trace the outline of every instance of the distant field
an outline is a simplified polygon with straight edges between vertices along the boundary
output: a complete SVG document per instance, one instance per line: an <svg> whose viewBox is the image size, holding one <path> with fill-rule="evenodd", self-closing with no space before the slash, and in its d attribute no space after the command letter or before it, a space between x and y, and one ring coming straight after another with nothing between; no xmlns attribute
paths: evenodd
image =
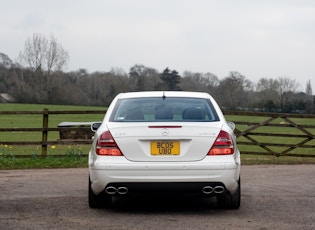
<svg viewBox="0 0 315 230"><path fill-rule="evenodd" d="M0 111L42 111L46 108L51 111L60 111L83 110L105 110L105 107L83 106L54 105L30 104L0 104ZM0 115L0 128L41 128L43 124L43 115L35 115ZM56 128L59 123L67 121L76 122L102 121L104 114L73 114L67 115L49 115L49 128ZM27 141L41 141L41 132L0 132L0 138L2 142L9 141L16 141L20 140ZM15 154L40 154L41 150L40 146L0 146L0 153L5 151ZM84 153L87 153L88 145L78 146L61 146L50 146L49 153L54 154L61 154L68 151L70 147L83 149ZM54 141L59 139L59 132L48 132L48 141Z"/></svg>
<svg viewBox="0 0 315 230"><path fill-rule="evenodd" d="M105 107L85 106L51 105L27 104L0 104L0 111L41 111L46 108L52 111L87 110L105 110ZM16 127L21 128L41 128L43 119L42 115L0 115L0 128L12 128ZM275 163L279 164L286 163L290 164L297 163L315 163L315 157L311 158L291 157L259 156L254 155L242 155L243 164L258 164L263 163L268 164ZM73 115L49 115L49 127L56 128L59 123L66 121L79 121L83 122L92 121L101 121L105 114L77 114ZM37 156L41 154L41 146L2 146L0 148L0 158L5 156L26 155ZM48 155L59 154L73 155L80 154L86 155L89 151L90 145L78 145L72 146L58 145L56 146L48 146ZM41 141L41 132L0 132L0 138L1 142L10 141L16 141L20 140L27 141ZM265 117L230 116L226 116L227 120L236 122L239 121L243 121L260 122L265 120ZM298 143L300 141L298 137L296 140L288 140L288 138L280 137L260 137L262 141L274 141L286 143L289 141ZM299 124L315 125L315 119L294 119L295 122ZM279 128L271 127L262 127L256 131L269 133L278 132L279 134ZM240 145L240 150L254 152L260 149L258 146L254 146ZM59 132L48 132L48 141L54 141L59 139ZM286 129L283 133L295 133L300 134L300 131L293 129ZM237 125L237 129L244 132L248 127L244 125ZM300 151L304 151L303 153L315 154L313 149L305 149ZM283 122L280 120L276 120L273 122L278 123ZM309 130L314 136L315 130ZM315 145L314 141L310 144ZM244 137L239 139L243 141ZM273 147L277 149L282 147Z"/></svg>

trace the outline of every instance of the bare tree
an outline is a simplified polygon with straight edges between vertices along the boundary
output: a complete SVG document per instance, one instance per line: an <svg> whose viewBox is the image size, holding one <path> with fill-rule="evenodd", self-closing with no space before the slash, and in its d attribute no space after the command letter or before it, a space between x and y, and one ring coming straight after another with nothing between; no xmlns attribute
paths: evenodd
<svg viewBox="0 0 315 230"><path fill-rule="evenodd" d="M309 113L314 113L315 109L314 110L315 106L315 96L313 96L312 88L310 80L308 80L306 87L306 95L307 99L306 106L306 111Z"/></svg>
<svg viewBox="0 0 315 230"><path fill-rule="evenodd" d="M60 44L57 43L57 41L53 35L51 33L48 43L48 45L46 53L46 67L49 74L52 70L62 70L66 65L69 59L69 55L68 54L63 48Z"/></svg>
<svg viewBox="0 0 315 230"><path fill-rule="evenodd" d="M240 73L235 71L230 71L229 76L220 81L220 83L218 87L217 88L216 99L224 106L229 109L238 109L247 108L249 105L248 94L252 89L252 83L250 80L246 79L246 77Z"/></svg>
<svg viewBox="0 0 315 230"><path fill-rule="evenodd" d="M279 95L280 95L286 92L296 92L296 91L299 86L299 82L298 84L294 78L293 80L288 77L280 77L277 79L279 83L278 91Z"/></svg>
<svg viewBox="0 0 315 230"><path fill-rule="evenodd" d="M296 81L297 80L293 80L287 77L280 77L278 78L279 86L277 90L280 104L281 112L284 112L284 108L286 103L288 103L289 99L290 92L291 92L295 93L299 85Z"/></svg>
<svg viewBox="0 0 315 230"><path fill-rule="evenodd" d="M257 96L255 97L257 102L256 102L258 106L259 107L269 112L277 110L280 107L277 102L278 100L278 94L277 90L279 87L279 82L276 80L268 78L261 78L256 85L256 90Z"/></svg>
<svg viewBox="0 0 315 230"><path fill-rule="evenodd" d="M154 90L155 88L154 87L162 80L160 80L158 71L152 68L147 67L143 65L136 64L130 68L129 75L130 85L133 91L134 90L139 91L150 90Z"/></svg>
<svg viewBox="0 0 315 230"><path fill-rule="evenodd" d="M219 81L216 75L213 74L208 72L209 73L201 73L188 71L184 71L183 76L181 80L180 87L182 90L192 91L196 91L211 92L212 94L213 89L219 85Z"/></svg>
<svg viewBox="0 0 315 230"><path fill-rule="evenodd" d="M310 80L308 80L306 87L306 93L308 96L312 96L313 95L312 90L312 88Z"/></svg>
<svg viewBox="0 0 315 230"><path fill-rule="evenodd" d="M286 105L289 102L291 93L295 93L299 85L296 81L291 79L287 77L280 77L276 79L270 79L262 78L258 83L256 87L257 87L257 91L259 95L258 99L259 98L262 104L262 106L267 106L275 110L274 106L277 106L280 111L283 112Z"/></svg>
<svg viewBox="0 0 315 230"><path fill-rule="evenodd" d="M131 82L134 82L135 86L135 90L139 91L143 91L144 90L145 78L144 74L143 74L145 67L144 65L134 65L134 66L130 68L129 75Z"/></svg>
<svg viewBox="0 0 315 230"><path fill-rule="evenodd" d="M69 55L57 41L53 35L51 34L48 40L44 35L34 33L32 37L27 39L24 46L24 50L20 52L19 56L19 60L20 60L22 64L26 64L32 69L36 71L46 71L49 75L53 71L63 70L61 68L65 67L69 59Z"/></svg>

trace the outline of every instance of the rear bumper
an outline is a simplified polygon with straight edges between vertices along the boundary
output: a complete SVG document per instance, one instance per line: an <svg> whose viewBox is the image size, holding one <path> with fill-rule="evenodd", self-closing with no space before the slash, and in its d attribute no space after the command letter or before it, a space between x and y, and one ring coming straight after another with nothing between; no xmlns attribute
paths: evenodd
<svg viewBox="0 0 315 230"><path fill-rule="evenodd" d="M212 186L218 184L223 186L228 192L233 193L238 189L238 181L240 177L240 164L233 162L217 163L219 162L210 162L207 160L196 162L174 162L170 163L160 162L131 162L117 158L116 162L107 163L106 161L97 161L89 163L89 170L92 190L96 194L103 192L106 187L113 185L134 187L133 191L139 191L153 188L153 189L169 188L168 190L184 191L189 190L198 184Z"/></svg>
<svg viewBox="0 0 315 230"><path fill-rule="evenodd" d="M183 194L196 195L200 195L215 196L226 192L227 191L224 184L216 182L125 182L123 183L111 183L107 185L104 192L113 195L135 195L139 194L150 195L161 195L165 194L169 195L173 194L177 195L178 194L185 195Z"/></svg>

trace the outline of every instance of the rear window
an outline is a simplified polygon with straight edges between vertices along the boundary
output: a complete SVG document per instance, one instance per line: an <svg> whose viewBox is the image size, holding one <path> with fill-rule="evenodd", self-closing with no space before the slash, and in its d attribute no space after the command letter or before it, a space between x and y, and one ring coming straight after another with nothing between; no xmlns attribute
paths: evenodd
<svg viewBox="0 0 315 230"><path fill-rule="evenodd" d="M170 97L166 98L156 97L151 97L147 98L136 98L120 99L117 103L110 118L110 121L115 122L158 122L162 121L177 122L192 122L190 121L199 122L208 122L219 121L217 114L210 100L201 98L196 98Z"/></svg>

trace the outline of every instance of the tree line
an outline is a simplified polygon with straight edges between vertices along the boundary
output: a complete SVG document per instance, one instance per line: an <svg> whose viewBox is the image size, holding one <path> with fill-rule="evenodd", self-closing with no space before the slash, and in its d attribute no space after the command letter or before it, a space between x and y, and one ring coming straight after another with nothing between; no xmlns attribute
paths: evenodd
<svg viewBox="0 0 315 230"><path fill-rule="evenodd" d="M23 50L19 54L18 62L14 64L5 54L0 53L0 93L6 93L12 96L17 103L56 104L107 106L119 92L163 90L174 90L207 92L213 96L223 109L275 112L298 113L315 113L315 102L310 81L308 81L305 92L298 92L299 83L295 80L285 77L280 77L276 79L262 78L256 83L252 82L239 72L232 71L220 81L217 76L209 72L205 73L186 71L181 75L174 69L166 68L161 72L153 68L138 64L131 67L127 73L122 69L114 68L107 72L96 72L90 73L85 69L81 69L64 73L63 68L69 60L69 55L51 34L48 39L43 35L34 33L32 37L27 39Z"/></svg>
<svg viewBox="0 0 315 230"><path fill-rule="evenodd" d="M223 109L295 113L314 113L314 107L315 99L312 93L312 89L309 81L306 88L306 92L297 92L298 83L293 79L280 77L277 79L272 79L262 78L255 84L249 80L239 72L230 72L228 76L220 80L214 74L208 73L200 73L185 71L181 76L177 71L166 68L161 72L153 68L142 65L134 65L130 69L128 74L121 69L112 69L107 72L97 72L89 73L84 69L68 72L57 71L48 73L48 72L15 66L8 68L4 66L0 66L0 93L7 93L13 97L17 103L54 104L88 105L101 106L107 106L118 93L132 91L169 90L175 90L207 92L213 96Z"/></svg>

